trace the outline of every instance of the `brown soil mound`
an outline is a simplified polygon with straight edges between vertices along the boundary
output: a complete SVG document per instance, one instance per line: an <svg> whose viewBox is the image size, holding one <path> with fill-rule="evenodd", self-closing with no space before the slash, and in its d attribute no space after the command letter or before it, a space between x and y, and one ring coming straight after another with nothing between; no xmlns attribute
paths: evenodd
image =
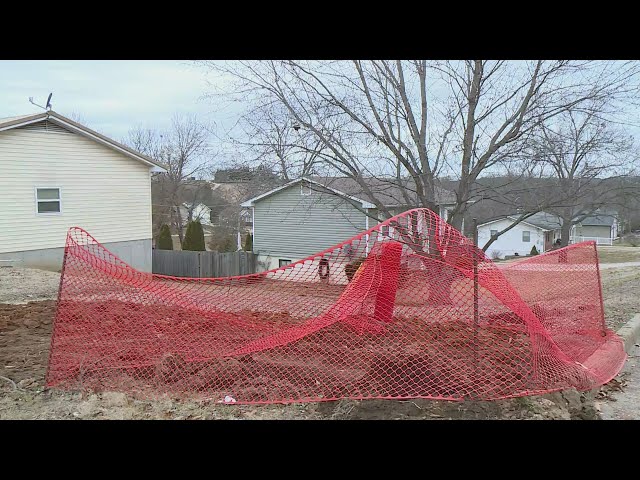
<svg viewBox="0 0 640 480"><path fill-rule="evenodd" d="M34 302L26 304L0 304L0 375L7 377L17 382L31 378L40 381L44 380L49 350L52 324L55 314L56 301L49 301Z"/></svg>

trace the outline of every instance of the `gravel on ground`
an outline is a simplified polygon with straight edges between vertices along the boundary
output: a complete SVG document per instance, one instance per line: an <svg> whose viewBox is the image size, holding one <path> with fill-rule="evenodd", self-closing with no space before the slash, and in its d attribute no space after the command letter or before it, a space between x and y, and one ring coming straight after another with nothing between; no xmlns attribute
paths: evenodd
<svg viewBox="0 0 640 480"><path fill-rule="evenodd" d="M60 282L60 274L56 272L27 268L2 266L0 269L0 303L6 303L17 304L43 300L56 300Z"/></svg>

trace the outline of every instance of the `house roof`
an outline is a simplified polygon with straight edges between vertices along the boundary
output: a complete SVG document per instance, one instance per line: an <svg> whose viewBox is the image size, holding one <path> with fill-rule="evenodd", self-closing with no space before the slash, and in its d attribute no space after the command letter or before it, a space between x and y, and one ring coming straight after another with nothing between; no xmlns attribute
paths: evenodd
<svg viewBox="0 0 640 480"><path fill-rule="evenodd" d="M0 118L0 125L7 124L15 123L15 122L27 119L33 116L34 115L24 115L20 116L17 116Z"/></svg>
<svg viewBox="0 0 640 480"><path fill-rule="evenodd" d="M382 177L370 177L364 179L365 183L372 192L373 195L369 195L356 180L350 177L311 177L312 179L321 184L374 203L373 196L385 206L388 207L400 206L407 207L414 207L420 205L416 191L415 182L412 178L398 180L397 178L393 177L386 178ZM452 204L456 203L455 193L436 185L435 190L435 203L439 205ZM403 194L403 191L409 195L409 204Z"/></svg>
<svg viewBox="0 0 640 480"><path fill-rule="evenodd" d="M328 189L341 196L360 202L364 208L376 208L373 196L386 207L394 207L398 206L409 207L419 205L415 191L415 183L411 180L405 180L400 186L397 179L373 178L366 178L365 182L373 194L369 195L355 179L347 177L302 177L250 199L240 205L245 206L252 206L255 202L296 184L303 180ZM455 193L436 186L436 204L455 204ZM402 189L408 194L410 203L408 204L402 193Z"/></svg>
<svg viewBox="0 0 640 480"><path fill-rule="evenodd" d="M128 157L146 164L154 168L154 171L158 171L162 172L166 171L165 167L160 163L153 159L93 130L53 111L49 110L34 114L28 115L0 118L0 132L11 129L22 127L27 125L44 121L49 121L66 129L82 135L121 153Z"/></svg>
<svg viewBox="0 0 640 480"><path fill-rule="evenodd" d="M601 213L599 212L592 215L586 216L580 223L581 225L586 226L607 226L611 227L615 221L615 215L608 213Z"/></svg>
<svg viewBox="0 0 640 480"><path fill-rule="evenodd" d="M560 229L562 225L562 219L557 215L546 212L539 212L520 222L545 231ZM514 215L501 216L497 218L479 225L478 226L482 226L497 222L506 218L515 221L520 217L520 214L512 214Z"/></svg>
<svg viewBox="0 0 640 480"><path fill-rule="evenodd" d="M562 219L557 215L551 213L545 212L539 212L529 217L525 221L544 230L554 230L558 229L562 227ZM519 215L509 217L517 219Z"/></svg>
<svg viewBox="0 0 640 480"><path fill-rule="evenodd" d="M363 208L376 208L374 204L348 194L346 192L338 190L329 186L307 177L302 177L285 184L246 201L240 204L243 207L250 207L255 205L255 203L278 192L295 185L303 181L325 188L332 191L338 195L355 201L361 204Z"/></svg>

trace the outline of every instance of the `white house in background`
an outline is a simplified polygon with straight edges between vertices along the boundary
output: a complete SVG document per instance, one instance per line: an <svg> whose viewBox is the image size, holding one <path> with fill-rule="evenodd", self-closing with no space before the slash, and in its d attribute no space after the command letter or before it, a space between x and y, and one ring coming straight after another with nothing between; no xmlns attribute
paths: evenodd
<svg viewBox="0 0 640 480"><path fill-rule="evenodd" d="M52 111L45 111L36 114L0 119L0 265L12 264L60 270L68 228L75 225L84 228L108 249L134 267L144 271L151 271L152 255L151 173L166 171L156 161L63 116Z"/></svg>
<svg viewBox="0 0 640 480"><path fill-rule="evenodd" d="M546 212L539 212L521 222L507 232L499 236L497 240L490 246L486 253L491 258L503 258L507 256L518 255L522 256L527 255L531 252L533 245L541 253L550 250L555 242L560 238L562 221L560 217ZM499 218L479 225L478 226L478 245L481 249L491 236L516 222L519 214Z"/></svg>
<svg viewBox="0 0 640 480"><path fill-rule="evenodd" d="M192 205L185 203L180 208L180 213L185 226L189 218L189 209L192 208L191 219L194 220L199 220L203 226L213 226L218 224L218 215L212 215L212 211L210 207L205 204L201 203L192 206Z"/></svg>
<svg viewBox="0 0 640 480"><path fill-rule="evenodd" d="M213 228L221 225L220 208L213 208L203 203L198 203L193 206L185 202L180 208L180 212L185 226L189 219L189 209L192 209L191 220L199 220L203 227L205 239L205 244L208 244ZM242 250L245 236L252 231L252 213L247 209L242 208L239 213L237 219L232 221L235 223L228 222L228 226L235 230L236 244L238 250ZM178 237L176 234L172 237Z"/></svg>

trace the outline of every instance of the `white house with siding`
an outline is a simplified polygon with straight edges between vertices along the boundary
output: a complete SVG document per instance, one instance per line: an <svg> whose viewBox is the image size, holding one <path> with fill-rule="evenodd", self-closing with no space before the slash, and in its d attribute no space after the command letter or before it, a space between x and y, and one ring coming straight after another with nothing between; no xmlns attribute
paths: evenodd
<svg viewBox="0 0 640 480"><path fill-rule="evenodd" d="M151 271L152 235L151 194L151 173L165 171L159 163L53 111L45 111L36 114L0 119L0 263L58 270L61 266L68 227L77 226L85 229L107 248L134 267L144 271Z"/></svg>
<svg viewBox="0 0 640 480"><path fill-rule="evenodd" d="M204 226L212 226L217 225L217 216L212 214L211 208L207 205L203 203L198 203L194 204L184 203L180 208L180 214L185 225L190 219L199 221ZM191 218L189 218L189 211L191 211Z"/></svg>
<svg viewBox="0 0 640 480"><path fill-rule="evenodd" d="M502 258L515 255L524 256L530 253L534 245L539 254L551 249L554 243L560 238L562 221L559 216L545 212L539 212L529 217L498 237L496 241L487 249L486 253L489 258ZM520 215L516 214L489 221L478 225L478 245L481 249L491 237L491 236L515 223Z"/></svg>

